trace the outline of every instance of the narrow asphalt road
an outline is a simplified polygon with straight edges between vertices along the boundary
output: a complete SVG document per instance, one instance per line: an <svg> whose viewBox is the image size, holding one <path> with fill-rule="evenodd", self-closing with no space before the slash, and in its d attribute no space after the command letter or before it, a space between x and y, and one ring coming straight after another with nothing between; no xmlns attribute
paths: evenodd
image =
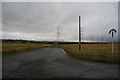
<svg viewBox="0 0 120 80"><path fill-rule="evenodd" d="M118 78L118 65L116 64L98 63L96 62L90 62L82 60L79 60L71 57L66 54L63 49L59 48L59 46L55 45L55 46L44 48L43 48L36 50L23 53L15 55L3 57L2 60L2 77L5 78Z"/></svg>

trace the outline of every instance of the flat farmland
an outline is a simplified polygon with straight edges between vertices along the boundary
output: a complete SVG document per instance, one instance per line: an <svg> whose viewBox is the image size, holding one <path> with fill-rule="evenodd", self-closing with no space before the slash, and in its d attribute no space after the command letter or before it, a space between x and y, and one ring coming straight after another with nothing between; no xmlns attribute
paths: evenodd
<svg viewBox="0 0 120 80"><path fill-rule="evenodd" d="M32 50L44 47L48 47L52 45L51 44L47 44L33 43L1 43L2 45L1 44L2 50L2 56L6 56L14 54L23 52Z"/></svg>
<svg viewBox="0 0 120 80"><path fill-rule="evenodd" d="M68 54L69 55L75 57L79 59L82 59L92 61L103 62L114 63L118 63L119 58L118 57L118 44L116 44L118 43L114 44L114 53L112 53L112 46L111 48L112 44L81 44L81 50L79 50L79 45L77 44L61 44L60 47L64 49Z"/></svg>

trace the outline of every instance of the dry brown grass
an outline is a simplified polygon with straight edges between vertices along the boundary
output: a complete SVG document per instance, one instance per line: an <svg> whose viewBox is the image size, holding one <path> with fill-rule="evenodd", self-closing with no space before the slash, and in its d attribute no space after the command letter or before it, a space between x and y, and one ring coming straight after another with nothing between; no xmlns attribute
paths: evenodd
<svg viewBox="0 0 120 80"><path fill-rule="evenodd" d="M45 44L31 43L3 43L2 46L2 56L5 56L18 53L32 50L40 48L45 47L51 46L51 44Z"/></svg>
<svg viewBox="0 0 120 80"><path fill-rule="evenodd" d="M111 52L111 44L83 44L81 45L82 47L80 51L78 48L79 45L77 44L68 44L66 45L59 45L63 48L64 48L65 51L72 56L76 57L80 59L90 60L93 61L106 62L113 63L117 63L118 61L118 44L115 44L114 47L114 53Z"/></svg>

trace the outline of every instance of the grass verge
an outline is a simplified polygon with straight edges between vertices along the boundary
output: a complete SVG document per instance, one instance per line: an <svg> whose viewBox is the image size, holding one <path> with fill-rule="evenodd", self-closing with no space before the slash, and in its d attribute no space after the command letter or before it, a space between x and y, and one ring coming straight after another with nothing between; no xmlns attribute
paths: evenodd
<svg viewBox="0 0 120 80"><path fill-rule="evenodd" d="M100 62L115 63L118 63L119 58L118 57L118 44L115 44L114 47L114 53L111 52L111 44L82 44L81 50L78 49L78 46L80 45L76 44L61 44L60 47L64 49L68 54L69 55L79 59L87 60L91 61Z"/></svg>
<svg viewBox="0 0 120 80"><path fill-rule="evenodd" d="M15 54L24 52L33 50L45 47L48 47L52 45L50 44L46 44L32 43L2 43L2 47L1 45L2 51L2 56L7 56Z"/></svg>

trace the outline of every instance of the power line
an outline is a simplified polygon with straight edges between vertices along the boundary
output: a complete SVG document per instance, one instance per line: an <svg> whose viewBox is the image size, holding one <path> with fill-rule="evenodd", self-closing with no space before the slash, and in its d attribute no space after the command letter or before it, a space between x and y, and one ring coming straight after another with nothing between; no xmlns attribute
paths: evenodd
<svg viewBox="0 0 120 80"><path fill-rule="evenodd" d="M13 9L11 10L9 10L9 9L5 11L2 11L2 14L4 15L2 15L4 19L7 15L7 19L9 17L14 18L18 21L21 21L23 23L24 22L25 23L29 23L33 25L35 24L36 26L36 24L39 25L41 25L39 23L41 22L36 19L35 20L31 19L27 19L22 17L20 17L13 15L8 14L11 12L16 12L16 9L11 8ZM41 23L44 24L46 23Z"/></svg>
<svg viewBox="0 0 120 80"><path fill-rule="evenodd" d="M20 21L21 20L24 22L36 22L38 20L31 20L24 18L19 17L11 15L5 13L5 14L2 15L4 20L4 18L9 18L10 17Z"/></svg>
<svg viewBox="0 0 120 80"><path fill-rule="evenodd" d="M32 25L39 25L39 24L33 24L33 23L29 22L29 20L27 20L25 21L24 19L21 21L20 18L17 17L13 17L8 15L3 17L2 23L4 23L4 24L10 24L10 25L21 26L21 25L18 25L18 24L11 24L11 23L6 23L7 21L3 19L9 19L9 17L15 18L15 21L19 21L19 24L22 24L22 23L28 23L28 22L31 23L31 24L27 24L27 25L31 25L32 24ZM30 20L31 21L35 22L36 21ZM14 19L11 19L14 20ZM5 22L4 22L5 21ZM23 25L22 26L23 26Z"/></svg>

